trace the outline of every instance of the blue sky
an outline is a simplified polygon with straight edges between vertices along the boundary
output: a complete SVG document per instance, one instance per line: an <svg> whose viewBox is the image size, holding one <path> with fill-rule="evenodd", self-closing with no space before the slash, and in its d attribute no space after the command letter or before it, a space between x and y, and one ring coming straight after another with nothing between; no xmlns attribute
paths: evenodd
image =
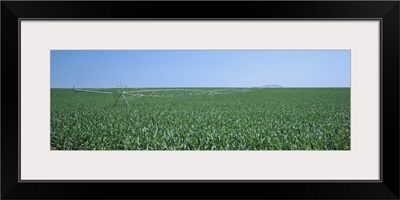
<svg viewBox="0 0 400 200"><path fill-rule="evenodd" d="M51 50L51 88L70 88L74 86L80 88L102 88L113 87L121 83L133 87L255 87L276 84L286 87L350 87L350 50L298 50L292 51L284 50L161 50Z"/></svg>

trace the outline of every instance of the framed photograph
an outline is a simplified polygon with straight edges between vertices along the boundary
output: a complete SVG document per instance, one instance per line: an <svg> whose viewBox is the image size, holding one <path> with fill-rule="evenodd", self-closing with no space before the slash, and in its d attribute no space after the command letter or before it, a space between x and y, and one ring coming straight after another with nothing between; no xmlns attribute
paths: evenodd
<svg viewBox="0 0 400 200"><path fill-rule="evenodd" d="M71 2L2 1L2 86L1 177L1 199L61 199L200 198L331 199L399 199L399 13L400 5L398 1L360 1L350 2L315 1L195 2L183 1L173 2L105 1ZM18 73L18 85L11 79Z"/></svg>

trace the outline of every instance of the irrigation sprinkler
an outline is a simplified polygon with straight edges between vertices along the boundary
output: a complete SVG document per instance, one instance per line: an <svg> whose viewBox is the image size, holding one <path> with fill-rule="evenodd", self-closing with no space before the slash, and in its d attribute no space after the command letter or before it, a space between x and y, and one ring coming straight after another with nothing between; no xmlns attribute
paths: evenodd
<svg viewBox="0 0 400 200"><path fill-rule="evenodd" d="M114 104L114 107L118 101L122 96L123 98L128 106L129 106L129 104L126 97L125 96L126 92L123 90L122 92L120 87L124 85L117 85L118 91L114 92L104 91L99 91L84 89L76 89L74 85L73 90L73 91L78 92L88 93L105 94L113 94L117 95L117 98ZM128 87L127 86L126 84L124 88Z"/></svg>
<svg viewBox="0 0 400 200"><path fill-rule="evenodd" d="M153 97L155 98L160 97L195 96L204 95L205 97L204 99L218 95L240 93L245 93L256 89L269 88L281 88L281 86L276 85L272 85L272 87L265 86L261 87L241 88L227 88L210 90L190 89L172 89L168 88L164 89L151 89L129 88L132 90L127 90L127 85L120 85L116 85L117 91L98 91L90 89L78 89L73 86L73 91L80 93L84 93L107 94L113 94L117 96L115 101L114 106L121 100L125 101L126 105L129 106L129 100L131 100L143 97Z"/></svg>

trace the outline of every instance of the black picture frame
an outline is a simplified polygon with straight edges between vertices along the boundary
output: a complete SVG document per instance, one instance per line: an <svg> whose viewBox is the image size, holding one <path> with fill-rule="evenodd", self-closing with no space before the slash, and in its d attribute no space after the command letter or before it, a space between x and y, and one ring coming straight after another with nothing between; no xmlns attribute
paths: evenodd
<svg viewBox="0 0 400 200"><path fill-rule="evenodd" d="M1 93L3 97L1 101L1 199L151 199L182 199L199 198L251 199L255 198L268 199L399 199L399 15L400 3L396 1L289 1L253 1L249 2L231 1L200 1L196 2L182 1L169 2L165 1L114 1L61 1L57 2L47 1L1 1ZM338 20L359 19L381 19L381 148L381 181L333 181L329 182L319 181L139 181L133 182L127 181L103 182L91 181L19 182L19 159L20 105L19 47L19 31L20 19L167 19L190 20L240 19L251 20L276 19L334 19ZM18 73L18 84L14 84L17 80Z"/></svg>

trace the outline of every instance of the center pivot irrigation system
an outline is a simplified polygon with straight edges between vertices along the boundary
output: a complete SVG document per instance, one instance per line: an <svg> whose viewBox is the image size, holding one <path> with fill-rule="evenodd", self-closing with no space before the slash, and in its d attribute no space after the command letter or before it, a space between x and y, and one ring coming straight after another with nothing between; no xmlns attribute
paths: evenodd
<svg viewBox="0 0 400 200"><path fill-rule="evenodd" d="M260 87L242 88L229 88L210 90L188 89L148 89L128 88L131 90L127 90L127 85L116 85L117 91L102 91L91 89L78 89L73 86L73 91L78 92L86 93L107 94L113 94L117 96L114 106L118 103L119 100L124 100L127 105L129 106L128 100L130 100L142 97L165 97L188 96L194 96L203 95L207 98L215 95L226 94L241 93L245 93L256 89L269 88L282 88L282 86L276 85L268 85Z"/></svg>

